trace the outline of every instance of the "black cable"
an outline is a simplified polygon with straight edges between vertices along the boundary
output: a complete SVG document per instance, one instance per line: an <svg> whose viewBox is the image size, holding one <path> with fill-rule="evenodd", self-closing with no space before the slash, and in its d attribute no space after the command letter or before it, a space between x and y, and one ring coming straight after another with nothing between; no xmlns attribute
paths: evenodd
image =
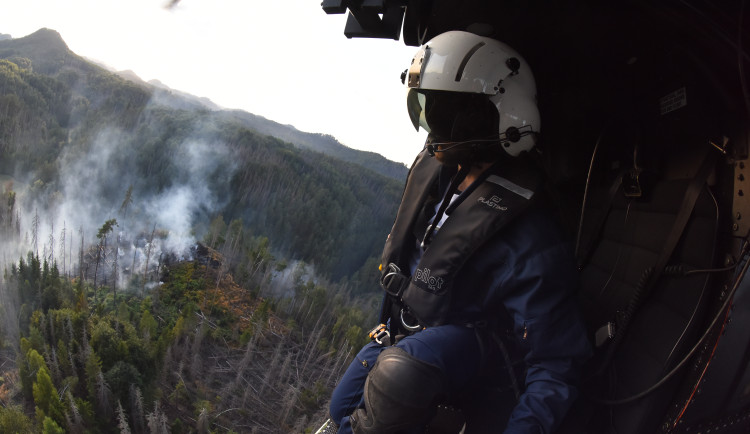
<svg viewBox="0 0 750 434"><path fill-rule="evenodd" d="M735 294L747 271L750 266L750 258L746 258L745 262L724 302L702 336L680 362L659 381L647 389L635 395L625 398L613 400L602 399L597 401L603 404L612 406L626 404L637 400L651 393L660 387L675 375L692 357L704 343L719 320L727 311ZM739 257L743 257L747 252L748 243L745 243L742 253Z"/></svg>

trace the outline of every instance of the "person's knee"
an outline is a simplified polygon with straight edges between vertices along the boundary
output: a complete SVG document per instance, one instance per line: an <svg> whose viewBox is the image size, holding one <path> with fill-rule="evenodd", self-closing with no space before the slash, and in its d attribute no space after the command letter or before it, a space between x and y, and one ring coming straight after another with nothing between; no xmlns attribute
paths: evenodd
<svg viewBox="0 0 750 434"><path fill-rule="evenodd" d="M381 353L367 379L364 390L365 408L356 410L351 416L351 422L354 433L361 434L377 433L381 434L393 433L426 423L434 409L436 401L443 391L444 380L442 371L437 367L412 356L399 347L390 347Z"/></svg>

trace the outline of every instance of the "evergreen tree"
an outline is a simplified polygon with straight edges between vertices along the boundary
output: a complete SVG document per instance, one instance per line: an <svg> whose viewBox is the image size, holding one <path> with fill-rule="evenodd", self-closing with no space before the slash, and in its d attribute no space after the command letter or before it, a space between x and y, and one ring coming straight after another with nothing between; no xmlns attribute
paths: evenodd
<svg viewBox="0 0 750 434"><path fill-rule="evenodd" d="M33 394L36 407L36 413L38 421L43 421L47 418L51 418L54 422L65 424L65 414L64 407L60 401L57 391L51 380L48 369L44 365L39 368L37 373L36 380L33 386Z"/></svg>
<svg viewBox="0 0 750 434"><path fill-rule="evenodd" d="M115 226L117 226L117 219L108 219L97 232L97 238L99 239L94 276L94 287L95 301L97 296L97 283L98 271L101 258L102 260L102 255L106 256L106 252L105 254L107 235L112 232Z"/></svg>
<svg viewBox="0 0 750 434"><path fill-rule="evenodd" d="M128 424L127 417L119 400L118 401L117 416L118 424L118 428L121 434L131 434L130 428Z"/></svg>
<svg viewBox="0 0 750 434"><path fill-rule="evenodd" d="M49 417L45 417L43 421L42 428L42 434L65 434L65 430L58 425L53 419Z"/></svg>
<svg viewBox="0 0 750 434"><path fill-rule="evenodd" d="M28 433L33 432L33 424L32 420L28 418L20 407L12 406L7 407L0 407L0 432L5 433Z"/></svg>

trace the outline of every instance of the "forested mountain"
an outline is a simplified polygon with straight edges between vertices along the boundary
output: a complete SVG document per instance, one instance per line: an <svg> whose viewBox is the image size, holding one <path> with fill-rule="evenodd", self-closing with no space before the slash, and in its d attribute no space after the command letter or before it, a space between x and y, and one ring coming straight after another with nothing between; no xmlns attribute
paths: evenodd
<svg viewBox="0 0 750 434"><path fill-rule="evenodd" d="M379 296L376 280L380 251L396 212L405 168L373 154L344 149L330 136L303 133L243 112L214 110L195 99L119 76L72 53L56 32L44 29L21 39L0 39L0 177L3 199L0 203L0 257L4 269L0 297L0 432L137 432L303 432L322 416L329 391L374 320Z"/></svg>
<svg viewBox="0 0 750 434"><path fill-rule="evenodd" d="M318 133L310 133L297 130L294 126L280 124L258 115L239 110L223 110L222 115L229 121L236 121L246 127L264 135L272 136L294 145L323 153L344 161L358 164L383 175L404 181L408 168L402 164L393 162L376 153L357 150L344 146L331 135ZM195 109L202 108L212 110L217 110L221 108L206 98L199 98L189 94L172 89L157 80L152 80L146 83L132 71L117 71L116 74L126 79L142 85L148 85L152 91L152 101L158 102L158 104L180 109Z"/></svg>
<svg viewBox="0 0 750 434"><path fill-rule="evenodd" d="M56 32L44 29L24 38L0 41L0 172L31 188L28 194L35 199L61 198L67 205L78 188L85 187L86 207L109 210L118 206L128 191L135 208L150 218L147 204L155 195L170 196L177 188L186 198L185 209L200 235L201 226L219 214L227 219L242 218L252 231L272 237L274 244L288 255L316 265L320 273L338 279L356 272L368 258L377 255L394 216L402 181L384 177L359 165L293 145L247 127L251 114L200 109L177 109L152 101L154 90L116 76L70 52ZM106 216L93 215L91 221L104 221Z"/></svg>

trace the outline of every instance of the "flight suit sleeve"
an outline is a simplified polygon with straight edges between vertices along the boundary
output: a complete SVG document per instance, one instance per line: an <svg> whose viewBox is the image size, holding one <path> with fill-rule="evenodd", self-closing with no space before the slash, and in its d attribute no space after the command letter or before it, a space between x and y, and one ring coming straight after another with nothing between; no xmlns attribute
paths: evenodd
<svg viewBox="0 0 750 434"><path fill-rule="evenodd" d="M522 346L528 351L525 357L526 368L525 389L512 413L505 434L552 433L557 428L577 396L582 365L591 356L591 348L574 295L578 282L577 272L570 259L570 251L562 246L555 246L517 262L504 285L510 289L506 294L504 304L514 321L514 331Z"/></svg>

